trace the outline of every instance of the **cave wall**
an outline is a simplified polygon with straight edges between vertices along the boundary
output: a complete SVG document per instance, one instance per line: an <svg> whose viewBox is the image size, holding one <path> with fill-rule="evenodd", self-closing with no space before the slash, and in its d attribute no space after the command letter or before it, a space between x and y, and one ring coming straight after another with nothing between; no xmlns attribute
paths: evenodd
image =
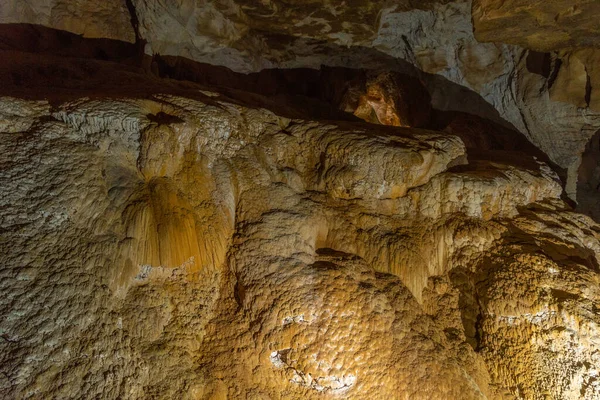
<svg viewBox="0 0 600 400"><path fill-rule="evenodd" d="M576 200L577 177L581 156L589 139L600 127L597 88L597 51L593 50L599 34L593 23L597 7L593 1L563 2L557 1L525 5L520 2L468 1L464 0L415 2L406 0L377 3L361 0L342 6L335 3L253 2L216 0L198 3L182 1L177 3L143 0L108 2L100 10L92 2L70 5L55 0L43 5L9 2L1 9L0 23L32 23L79 33L85 36L112 38L131 42L137 37L148 55L176 56L211 64L225 66L239 72L254 72L269 68L318 68L322 65L393 70L404 72L432 74L429 85L435 108L481 113L485 117L510 124L525 135L561 168L567 171L565 182L569 196ZM478 94L496 115L474 101L451 101L462 94L449 82ZM531 70L531 51L547 52L543 74L539 69ZM79 26L71 20L81 21Z"/></svg>
<svg viewBox="0 0 600 400"><path fill-rule="evenodd" d="M571 8L576 31L560 23L577 40L540 47L531 45L530 17L539 13L561 13L564 6L518 14L504 13L496 25L470 16L489 15L493 1L355 2L345 8L333 3L210 1L200 3L133 0L123 3L8 2L0 7L0 193L0 395L8 399L68 398L295 399L597 399L600 334L600 225L571 207L564 190L592 217L598 147L594 84L596 50L582 47L594 34ZM483 43L510 23L523 27L501 43Z"/></svg>
<svg viewBox="0 0 600 400"><path fill-rule="evenodd" d="M46 100L2 98L2 188L3 253L2 394L9 398L88 397L117 398L318 398L342 395L346 398L500 398L504 395L531 398L541 389L562 398L596 398L597 387L580 383L594 381L598 316L592 311L597 298L598 228L589 218L573 213L558 198L563 191L554 173L541 162L515 165L508 159L464 161L465 146L458 137L438 132L351 122L326 123L287 118L187 84L113 71L110 65L96 68L108 86L123 78L113 91L97 92L93 99L69 88L60 95L45 91ZM545 351L559 351L561 359L538 359ZM131 96L141 83L150 95ZM47 82L24 92L38 95Z"/></svg>

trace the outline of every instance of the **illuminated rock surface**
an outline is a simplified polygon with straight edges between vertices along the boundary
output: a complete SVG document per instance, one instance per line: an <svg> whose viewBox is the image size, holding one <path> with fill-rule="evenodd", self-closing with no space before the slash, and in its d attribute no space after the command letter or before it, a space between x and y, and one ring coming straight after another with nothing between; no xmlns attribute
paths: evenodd
<svg viewBox="0 0 600 400"><path fill-rule="evenodd" d="M472 2L468 0L398 0L382 2L354 0L340 4L330 0L322 2L308 1L184 0L174 1L152 0L114 0L102 2L102 7L92 0L78 0L76 5L58 0L40 2L8 0L0 9L0 23L32 23L98 38L102 37L132 42L138 37L141 52L151 55L182 57L200 62L224 66L239 72L257 72L267 68L318 68L323 65L357 68L382 69L425 76L435 109L473 113L512 125L565 170L567 195L577 201L577 176L582 154L591 137L600 129L600 96L597 92L600 82L597 48L600 32L596 22L599 8L596 0L509 1L479 0Z"/></svg>
<svg viewBox="0 0 600 400"><path fill-rule="evenodd" d="M470 22L470 3L440 1L388 4L358 1L343 9L325 2L315 13L313 2L207 2L192 8L191 2L133 1L95 8L84 0L74 13L60 1L0 8L1 22L42 24L86 37L28 24L0 25L0 219L0 398L15 399L589 399L600 399L600 225L570 207L565 191L578 196L580 209L597 219L598 145L593 83L596 50L573 47L544 55L504 44L476 42ZM247 75L196 61L206 61L256 73ZM331 68L263 70L267 67L313 67L325 62ZM90 29L70 23L75 19L88 20Z"/></svg>

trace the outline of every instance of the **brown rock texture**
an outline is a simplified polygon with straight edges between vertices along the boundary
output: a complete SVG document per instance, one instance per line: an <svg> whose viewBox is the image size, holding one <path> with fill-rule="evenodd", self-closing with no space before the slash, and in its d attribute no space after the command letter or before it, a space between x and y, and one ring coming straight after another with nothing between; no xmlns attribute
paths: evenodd
<svg viewBox="0 0 600 400"><path fill-rule="evenodd" d="M600 29L597 23L597 17L600 12L600 4L593 0L563 0L541 1L515 0L473 0L473 17L476 38L481 41L509 43L540 51L548 51L578 48L597 47L600 36Z"/></svg>
<svg viewBox="0 0 600 400"><path fill-rule="evenodd" d="M587 217L573 212L560 198L562 190L555 173L544 163L501 142L501 127L489 137L463 114L443 116L444 131L385 126L357 121L322 121L286 117L268 108L302 114L302 103L291 103L289 109L256 94L243 93L154 77L139 69L108 62L45 56L43 66L29 73L26 85L5 78L0 106L0 154L1 288L0 393L3 398L77 398L288 399L293 398L404 399L597 398L598 298L600 227ZM41 57L12 52L3 73L23 70ZM48 81L49 71L62 71L64 78ZM466 147L459 136L472 140Z"/></svg>
<svg viewBox="0 0 600 400"><path fill-rule="evenodd" d="M0 232L0 399L411 399L579 399L600 400L600 224L600 140L598 50L588 46L598 33L590 18L596 6L594 2L450 1L321 1L163 0L9 2L0 4Z"/></svg>
<svg viewBox="0 0 600 400"><path fill-rule="evenodd" d="M80 0L32 0L14 1L10 0L3 2L0 6L0 24L22 23L35 24L80 34L88 38L105 38L121 40L131 42L135 42L135 32L131 22L131 17L129 13L126 0L104 0L100 1Z"/></svg>
<svg viewBox="0 0 600 400"><path fill-rule="evenodd" d="M596 25L598 6L595 0L510 1L476 0L379 1L358 0L342 3L331 1L270 1L218 0L194 1L131 0L127 2L79 0L74 4L57 1L33 2L9 0L0 6L1 22L32 24L67 30L93 37L111 38L138 43L136 54L142 52L151 57L171 57L224 66L238 72L251 73L273 68L318 68L322 66L362 68L417 76L430 92L433 107L442 110L472 113L516 128L564 171L567 193L572 200L577 200L577 176L582 155L589 140L600 127L597 63L598 29ZM365 99L360 114L373 109ZM59 52L74 45L67 41L59 47ZM2 45L11 44L13 40L5 40ZM394 119L393 113L383 120Z"/></svg>

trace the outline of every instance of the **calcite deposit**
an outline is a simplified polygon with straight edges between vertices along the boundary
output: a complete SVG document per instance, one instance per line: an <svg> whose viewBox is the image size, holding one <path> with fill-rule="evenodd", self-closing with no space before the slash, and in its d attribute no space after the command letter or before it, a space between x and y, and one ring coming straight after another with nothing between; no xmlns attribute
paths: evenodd
<svg viewBox="0 0 600 400"><path fill-rule="evenodd" d="M471 113L514 127L550 157L551 161L564 171L567 193L572 200L581 201L577 197L577 174L586 145L600 126L598 54L597 45L600 35L596 22L599 8L596 0L503 1L489 0L396 0L390 1L354 0L340 3L333 1L313 1L181 0L177 1L145 0L76 1L46 0L42 2L27 0L6 0L0 7L0 24L32 24L81 34L86 37L115 39L125 42L137 42L138 48L130 53L139 52L151 57L175 57L222 66L245 73L274 68L318 68L322 66L376 69L419 76L431 93L432 102L437 109ZM67 42L56 50L61 52L73 45ZM16 41L11 37L3 42L4 47Z"/></svg>
<svg viewBox="0 0 600 400"><path fill-rule="evenodd" d="M579 0L565 14L563 2L427 1L372 2L205 1L9 2L0 4L0 262L0 399L498 399L600 399L600 189L595 28L587 22L594 3ZM546 37L547 49L533 40L560 25L570 40ZM562 17L537 26L529 19L557 13ZM493 34L515 20L509 38Z"/></svg>

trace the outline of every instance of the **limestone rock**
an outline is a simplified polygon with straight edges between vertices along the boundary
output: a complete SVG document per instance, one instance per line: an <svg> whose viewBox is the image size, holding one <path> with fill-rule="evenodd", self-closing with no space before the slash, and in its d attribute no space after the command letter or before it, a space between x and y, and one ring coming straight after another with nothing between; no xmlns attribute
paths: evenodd
<svg viewBox="0 0 600 400"><path fill-rule="evenodd" d="M588 107L594 110L600 110L600 101L597 91L592 90L600 79L596 66L600 58L600 54L597 50L579 50L566 54L561 58L562 62L557 73L556 79L550 89L550 98L556 101L561 101L573 104L580 108L584 108Z"/></svg>
<svg viewBox="0 0 600 400"><path fill-rule="evenodd" d="M600 10L600 5L593 0L558 0L539 2L532 2L521 0L500 1L496 0L473 0L473 14L475 34L479 41L511 43L540 51L548 51L566 49L578 47L596 47L600 36L600 31L596 22L596 17Z"/></svg>
<svg viewBox="0 0 600 400"><path fill-rule="evenodd" d="M352 1L352 6L341 7L334 2L230 1L225 0L164 2L153 0L132 0L127 6L121 3L80 1L77 8L61 4L8 3L0 9L5 22L32 23L70 30L87 35L133 41L137 34L147 56L176 57L227 67L239 72L256 72L269 68L319 68L323 65L384 70L416 75L429 90L433 108L450 111L469 112L519 130L560 168L570 197L576 199L577 173L586 144L600 126L595 66L598 56L592 55L598 33L595 23L596 3L590 0L538 2L534 4L517 0L507 2L458 0L374 2L363 0ZM361 116L372 108L364 98ZM553 52L547 54L533 52L528 49ZM140 53L141 46L130 53Z"/></svg>
<svg viewBox="0 0 600 400"><path fill-rule="evenodd" d="M135 0L125 3L32 4L0 6L2 21L39 24L93 36L132 41L136 44L83 38L39 26L0 26L0 177L0 398L207 399L600 399L599 379L600 226L564 202L565 192L578 199L580 208L596 217L600 121L595 90L597 50L582 49L543 54L500 43L479 43L473 36L469 1L383 2L355 1L343 8L333 2L241 1L170 2ZM268 67L317 67L324 63L336 68L264 70ZM199 64L198 60L227 66L237 71Z"/></svg>
<svg viewBox="0 0 600 400"><path fill-rule="evenodd" d="M72 1L68 0L26 0L22 1L5 1L0 7L0 24L18 23L36 24L80 34L89 38L107 38L131 42L135 42L135 33L131 21L131 17L125 0L104 0L100 2L85 0Z"/></svg>
<svg viewBox="0 0 600 400"><path fill-rule="evenodd" d="M598 335L598 313L595 305L598 299L597 264L596 254L586 251L579 253L580 246L599 234L589 219L570 213L558 213L554 210L536 210L525 213L531 215L516 219L515 224L523 233L518 243L509 240L484 261L477 292L484 311L480 324L482 333L480 345L483 357L493 361L492 377L500 377L518 398L538 399L547 398L567 398L594 399L600 395L600 388L596 381L598 360L596 354L581 350L585 348L597 348L600 343ZM506 302L508 292L516 301ZM528 367L523 369L521 360L526 360ZM541 254L536 248L541 245L545 249Z"/></svg>
<svg viewBox="0 0 600 400"><path fill-rule="evenodd" d="M230 91L232 97L190 82L169 81L109 63L48 58L46 68L77 72L84 64L91 75L47 81L42 68L29 75L28 86L4 84L9 95L1 98L2 156L0 160L2 273L0 392L6 398L90 397L115 398L261 398L450 399L517 398L540 392L563 398L598 397L593 378L598 336L594 309L600 229L589 219L573 213L558 199L562 190L555 174L542 162L488 139L488 153L475 151L449 132L384 126L354 121L316 121L285 117L248 103L253 100L275 109L286 109L266 99ZM450 122L451 131L476 139L478 129L462 134L468 123ZM545 361L544 351L559 348L560 362ZM537 292L531 282L548 285L550 297L538 297ZM553 268L546 277L536 265L538 257ZM28 65L28 57L13 57L16 66ZM550 322L559 332L551 337L546 325ZM557 314L538 314L547 308Z"/></svg>

